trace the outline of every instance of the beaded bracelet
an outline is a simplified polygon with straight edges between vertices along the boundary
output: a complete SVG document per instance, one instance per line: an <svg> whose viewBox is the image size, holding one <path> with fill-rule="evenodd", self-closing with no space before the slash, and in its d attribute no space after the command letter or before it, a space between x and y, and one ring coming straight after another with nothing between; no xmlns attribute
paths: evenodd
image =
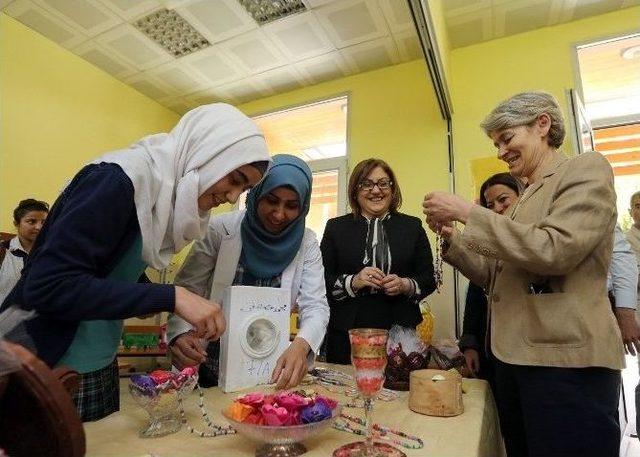
<svg viewBox="0 0 640 457"><path fill-rule="evenodd" d="M374 433L374 439L385 440L391 442L396 445L409 449L420 449L424 447L424 443L422 439L418 437L374 423L372 426ZM364 436L366 433L364 429L354 427L351 423L365 426L365 420L341 412L339 420L334 423L333 427L338 430ZM400 439L393 438L389 435L397 435Z"/></svg>
<svg viewBox="0 0 640 457"><path fill-rule="evenodd" d="M213 423L210 418L204 406L204 394L198 383L195 387L197 389L199 397L198 403L201 413L202 419L206 426L214 432L207 432L196 430L188 424L181 396L178 396L180 411L181 422L185 425L188 431L201 437L212 437L223 436L237 433L235 429L231 425L221 426Z"/></svg>

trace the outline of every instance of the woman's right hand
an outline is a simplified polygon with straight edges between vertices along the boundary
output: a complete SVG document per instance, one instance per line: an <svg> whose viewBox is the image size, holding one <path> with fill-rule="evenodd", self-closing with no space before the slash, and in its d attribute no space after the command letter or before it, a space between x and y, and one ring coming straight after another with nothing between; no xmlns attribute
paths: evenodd
<svg viewBox="0 0 640 457"><path fill-rule="evenodd" d="M177 368L181 370L189 366L194 366L204 362L206 359L207 353L200 338L197 337L194 331L190 331L180 335L173 340L169 346L172 364Z"/></svg>
<svg viewBox="0 0 640 457"><path fill-rule="evenodd" d="M478 377L480 369L480 365L479 352L474 349L467 349L464 351L464 355L467 368L473 377Z"/></svg>
<svg viewBox="0 0 640 457"><path fill-rule="evenodd" d="M380 269L373 267L365 267L353 277L351 285L353 289L357 291L365 287L371 287L375 289L380 289L382 285L382 281L385 275Z"/></svg>
<svg viewBox="0 0 640 457"><path fill-rule="evenodd" d="M174 313L189 323L194 327L196 336L208 340L217 340L224 332L226 328L226 323L221 306L217 303L209 301L189 291L183 287L175 286L175 306Z"/></svg>

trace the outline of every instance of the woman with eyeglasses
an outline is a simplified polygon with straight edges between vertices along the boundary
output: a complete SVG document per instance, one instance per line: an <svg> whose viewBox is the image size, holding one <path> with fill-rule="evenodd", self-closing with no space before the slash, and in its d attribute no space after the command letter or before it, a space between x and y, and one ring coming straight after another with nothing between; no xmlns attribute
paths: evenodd
<svg viewBox="0 0 640 457"><path fill-rule="evenodd" d="M400 187L390 166L382 160L371 158L358 163L351 174L348 187L348 197L352 213L328 221L321 244L328 300L331 312L326 338L326 357L328 362L346 364L350 363L349 329L367 327L388 329L395 324L414 328L422 319L418 303L435 289L431 249L420 219L398 212L402 199Z"/></svg>

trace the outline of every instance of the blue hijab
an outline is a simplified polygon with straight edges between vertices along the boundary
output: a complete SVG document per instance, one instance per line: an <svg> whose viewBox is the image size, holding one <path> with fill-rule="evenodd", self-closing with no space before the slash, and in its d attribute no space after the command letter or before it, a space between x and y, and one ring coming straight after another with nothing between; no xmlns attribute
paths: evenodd
<svg viewBox="0 0 640 457"><path fill-rule="evenodd" d="M271 278L281 274L295 257L301 245L305 229L305 220L310 208L310 202L312 182L312 173L307 164L299 158L288 154L274 155L272 165L263 180L249 192L246 202L246 212L241 224L242 251L240 260L245 270L257 278ZM294 220L281 232L277 234L273 234L267 231L258 217L257 208L259 200L276 188L286 186L294 190L298 194L300 209L300 215Z"/></svg>

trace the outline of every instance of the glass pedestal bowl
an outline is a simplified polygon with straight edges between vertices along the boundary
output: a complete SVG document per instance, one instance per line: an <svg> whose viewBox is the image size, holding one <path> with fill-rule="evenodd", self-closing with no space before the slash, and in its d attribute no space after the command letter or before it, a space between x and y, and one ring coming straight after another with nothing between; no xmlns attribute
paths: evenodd
<svg viewBox="0 0 640 457"><path fill-rule="evenodd" d="M305 424L285 426L272 426L251 424L237 421L232 418L223 409L222 413L229 423L236 429L238 433L248 438L261 444L257 449L255 455L257 457L290 457L302 455L308 450L301 442L312 436L322 433L328 427L332 426L336 419L340 416L342 406L338 405L332 412L332 416L322 421Z"/></svg>
<svg viewBox="0 0 640 457"><path fill-rule="evenodd" d="M138 405L144 409L149 415L149 420L145 427L139 431L139 436L144 438L153 437L159 437L174 433L180 430L182 423L179 411L179 398L184 398L193 390L197 382L197 378L192 378L184 382L178 389L172 386L155 386L155 388L144 388L132 383L129 384L129 390L131 395Z"/></svg>

